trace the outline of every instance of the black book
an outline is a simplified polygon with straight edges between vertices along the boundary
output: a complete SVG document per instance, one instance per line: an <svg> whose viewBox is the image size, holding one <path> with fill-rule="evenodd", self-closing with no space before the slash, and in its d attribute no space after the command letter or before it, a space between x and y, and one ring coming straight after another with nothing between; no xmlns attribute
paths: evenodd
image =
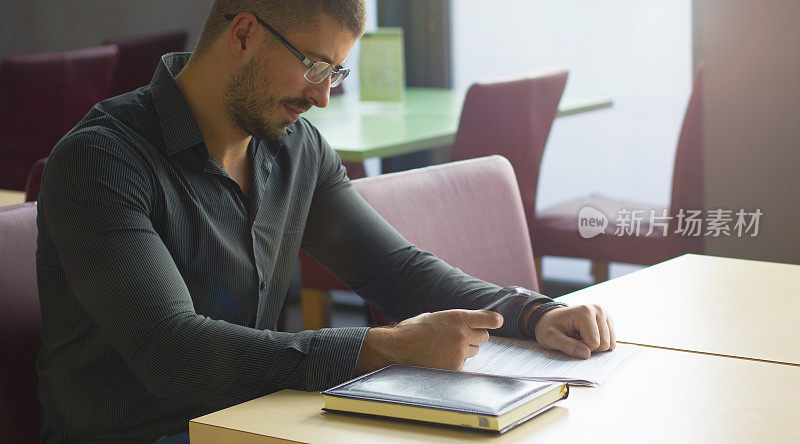
<svg viewBox="0 0 800 444"><path fill-rule="evenodd" d="M558 401L568 396L568 385L564 383L542 382L516 378L393 364L321 392L325 403L323 409L327 411L352 413L442 424L502 433L548 409Z"/></svg>

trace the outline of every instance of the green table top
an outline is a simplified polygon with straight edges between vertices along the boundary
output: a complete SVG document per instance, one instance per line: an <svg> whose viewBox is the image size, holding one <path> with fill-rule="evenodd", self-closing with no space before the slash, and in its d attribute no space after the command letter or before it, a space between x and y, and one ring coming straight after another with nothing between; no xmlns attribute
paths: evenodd
<svg viewBox="0 0 800 444"><path fill-rule="evenodd" d="M404 102L362 102L356 93L332 97L327 108L313 108L303 115L316 126L344 161L360 161L375 157L384 158L453 144L466 91L437 88L407 88ZM612 101L607 99L578 99L562 98L559 108L559 117L612 107Z"/></svg>

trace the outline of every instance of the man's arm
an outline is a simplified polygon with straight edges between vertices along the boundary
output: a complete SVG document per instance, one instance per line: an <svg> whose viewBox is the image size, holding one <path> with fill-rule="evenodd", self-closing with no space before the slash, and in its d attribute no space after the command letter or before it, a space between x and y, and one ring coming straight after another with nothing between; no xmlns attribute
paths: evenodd
<svg viewBox="0 0 800 444"><path fill-rule="evenodd" d="M394 362L455 370L459 370L467 359L478 353L479 347L489 340L488 329L497 329L504 321L498 313L484 310L448 310L439 312L423 314L404 321L392 328L373 328L367 332L356 367L356 374L362 374L377 369ZM616 345L613 321L600 306L557 307L550 309L540 302L528 305L522 313L520 323L523 328L523 336L536 340L544 348L561 351L574 358L587 359L594 352L613 350ZM529 327L535 328L535 336L529 331ZM539 309L543 312L537 322Z"/></svg>
<svg viewBox="0 0 800 444"><path fill-rule="evenodd" d="M484 343L479 340L493 325L494 314L478 310L499 297L499 287L469 276L410 244L371 208L349 183L334 152L320 136L323 157L318 187L309 217L302 247L363 297L395 319L404 320L393 331L373 329L368 332L358 362L358 370L364 371L382 363L397 362L412 363L423 356L430 366L445 360L459 369L464 359ZM492 333L507 336L532 337L524 325L538 306L531 297L527 302L505 305L499 310L504 317L502 328ZM575 344L551 332L555 327L550 319L569 320L577 325L590 325L591 321L584 311L570 308L567 316L542 316L542 325L550 327L541 336L544 347L559 349L577 358ZM437 353L412 355L404 353L411 342L405 340L416 335L419 344L439 344ZM441 310L466 308L482 327L476 328ZM414 331L405 324L423 324L428 326ZM595 352L608 349L590 343L589 348ZM439 338L430 338L421 333L427 330L432 335L438 334ZM560 329L561 335L576 334L568 329ZM428 350L424 345L413 350ZM561 341L556 347L553 337Z"/></svg>
<svg viewBox="0 0 800 444"><path fill-rule="evenodd" d="M190 294L174 261L152 224L154 184L145 161L125 148L110 135L101 135L94 131L72 136L54 151L48 163L40 204L40 215L48 232L41 234L53 241L71 293L95 324L99 332L115 349L136 375L154 395L165 398L228 403L249 399L284 388L311 390L323 389L350 378L367 328L327 329L292 334L254 329L203 316L195 312Z"/></svg>
<svg viewBox="0 0 800 444"><path fill-rule="evenodd" d="M469 275L411 244L378 214L361 196L346 177L339 158L312 126L308 126L319 148L320 162L319 175L305 228L302 246L307 252L357 293L376 307L396 320L408 319L422 313L458 308L477 310L486 306L497 298L502 288ZM504 336L519 337L521 333L518 324L520 306L508 305L501 312L506 318L501 330L492 333Z"/></svg>

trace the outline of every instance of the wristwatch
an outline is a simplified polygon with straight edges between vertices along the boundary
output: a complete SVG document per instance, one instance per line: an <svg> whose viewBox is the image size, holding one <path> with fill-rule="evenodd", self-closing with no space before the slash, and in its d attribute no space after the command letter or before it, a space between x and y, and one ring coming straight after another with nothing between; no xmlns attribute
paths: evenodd
<svg viewBox="0 0 800 444"><path fill-rule="evenodd" d="M554 309L569 306L565 303L555 301L551 298L523 287L517 286L511 286L503 288L497 292L495 302L484 308L491 310L499 306L509 299L515 299L514 296L520 296L524 297L524 303L519 303L509 309L505 315L514 316L518 319L528 304L533 303L540 303L542 304L533 311L527 320L524 332L528 333L528 338L535 341L535 336L534 329L541 316Z"/></svg>

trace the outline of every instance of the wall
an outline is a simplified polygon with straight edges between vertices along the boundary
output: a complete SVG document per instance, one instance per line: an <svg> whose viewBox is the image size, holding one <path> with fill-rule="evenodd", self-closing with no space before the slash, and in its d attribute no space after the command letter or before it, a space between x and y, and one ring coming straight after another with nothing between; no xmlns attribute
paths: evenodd
<svg viewBox="0 0 800 444"><path fill-rule="evenodd" d="M15 54L26 54L74 49L98 45L106 38L134 36L182 29L188 31L187 51L194 48L213 0L0 0L0 58ZM357 43L346 64L351 70L351 74L345 83L346 89L357 91L358 83L357 61L359 48ZM366 0L367 12L367 31L376 29L377 13L376 0Z"/></svg>
<svg viewBox="0 0 800 444"><path fill-rule="evenodd" d="M130 36L182 29L189 32L188 47L193 48L213 0L1 0L0 5L0 15L2 22L0 29L0 58L10 55L66 50L99 45L105 38Z"/></svg>
<svg viewBox="0 0 800 444"><path fill-rule="evenodd" d="M734 237L706 238L706 246L708 254L783 262L800 263L800 123L800 26L800 0L694 0L694 58L706 61L704 129L705 133L705 180L707 208L718 208L755 210L760 208L763 212L758 237L738 238Z"/></svg>

